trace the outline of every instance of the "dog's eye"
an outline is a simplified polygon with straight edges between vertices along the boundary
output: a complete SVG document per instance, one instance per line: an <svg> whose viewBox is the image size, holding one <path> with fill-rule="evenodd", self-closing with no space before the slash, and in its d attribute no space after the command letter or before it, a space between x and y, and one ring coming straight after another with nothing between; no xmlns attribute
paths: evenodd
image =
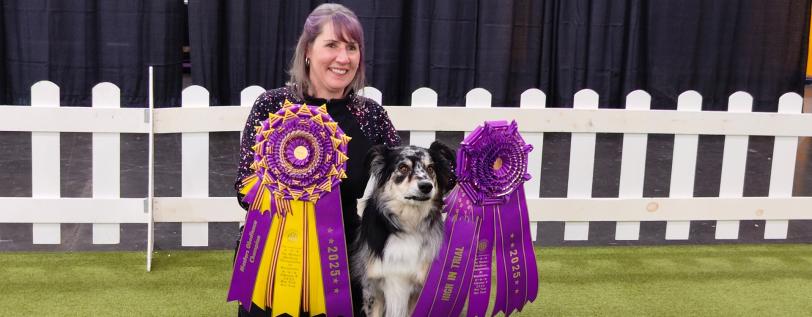
<svg viewBox="0 0 812 317"><path fill-rule="evenodd" d="M409 166L405 165L400 165L398 169L401 174L405 174L409 173L410 169Z"/></svg>
<svg viewBox="0 0 812 317"><path fill-rule="evenodd" d="M426 170L428 174L430 177L434 177L435 175L435 171L433 166L431 165L429 165Z"/></svg>

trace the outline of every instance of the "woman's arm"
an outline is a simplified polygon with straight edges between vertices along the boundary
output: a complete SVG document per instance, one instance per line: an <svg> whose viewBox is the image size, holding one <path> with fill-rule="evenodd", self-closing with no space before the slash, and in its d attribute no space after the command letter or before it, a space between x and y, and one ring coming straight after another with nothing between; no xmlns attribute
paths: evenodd
<svg viewBox="0 0 812 317"><path fill-rule="evenodd" d="M386 110L380 104L368 98L363 108L369 109L366 120L372 136L375 137L371 139L377 144L383 144L389 147L399 146L401 142L401 139L397 131L393 125Z"/></svg>
<svg viewBox="0 0 812 317"><path fill-rule="evenodd" d="M239 162L236 179L234 186L238 202L243 209L247 210L249 205L242 201L243 195L239 193L241 181L253 172L250 167L254 160L254 152L252 148L255 143L255 127L260 125L262 121L268 118L269 113L275 113L279 108L277 95L272 91L267 91L257 98L246 121L242 134L239 153Z"/></svg>

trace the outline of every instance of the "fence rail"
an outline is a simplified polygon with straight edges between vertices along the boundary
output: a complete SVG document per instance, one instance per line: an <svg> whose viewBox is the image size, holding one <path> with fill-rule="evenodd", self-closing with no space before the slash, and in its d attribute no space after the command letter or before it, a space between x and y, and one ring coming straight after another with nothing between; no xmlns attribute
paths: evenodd
<svg viewBox="0 0 812 317"><path fill-rule="evenodd" d="M635 91L627 95L626 109L598 109L598 94L591 90L576 92L573 109L545 108L546 98L543 92L533 89L523 92L519 108L492 108L490 93L480 87L468 93L465 107L437 107L437 93L428 88L421 88L412 93L412 106L385 106L396 128L410 132L410 144L426 146L442 131L470 131L485 120L502 119L517 121L524 137L535 149L530 155L528 171L533 178L525 184L532 221L565 221L564 240L587 240L590 221L616 221L615 240L639 240L640 221L667 221L665 238L669 240L687 240L691 220L717 220L716 239L737 239L740 220L766 220L764 239L787 239L788 220L812 220L812 214L805 209L812 201L811 197L792 197L793 178L799 137L812 136L812 116L801 113L802 97L791 92L779 98L779 113L751 113L753 98L743 91L730 95L728 112L701 111L702 96L692 90L680 95L677 110L650 110L650 97L645 91ZM244 214L233 198L208 197L209 132L241 131L253 101L265 90L254 85L242 92L241 105L209 107L209 94L203 87L191 86L182 91L182 107L163 109L121 109L119 88L109 83L102 83L93 88L92 108L59 107L59 87L45 80L32 85L32 107L0 106L0 131L31 131L32 163L32 198L0 198L0 223L33 223L33 244L60 244L60 223L93 223L93 244L119 244L119 223L181 222L182 246L204 246L208 244L208 222L240 222ZM155 197L153 216L147 212L148 198L120 198L120 133L182 133L182 197ZM60 198L59 132L93 132L93 198ZM569 172L566 198L539 198L543 141L545 132L571 132ZM593 171L595 164L596 133L622 133L623 142L618 198L592 198ZM669 198L644 198L643 190L648 134L674 134ZM699 135L724 135L724 148L719 198L692 198ZM742 197L748 141L750 135L775 136L768 197ZM368 86L362 93L380 102L383 93Z"/></svg>

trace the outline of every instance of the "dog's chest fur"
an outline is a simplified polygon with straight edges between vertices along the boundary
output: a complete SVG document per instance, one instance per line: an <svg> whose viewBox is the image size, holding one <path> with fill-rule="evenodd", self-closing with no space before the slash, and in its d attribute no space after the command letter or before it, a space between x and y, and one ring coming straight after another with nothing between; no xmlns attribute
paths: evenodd
<svg viewBox="0 0 812 317"><path fill-rule="evenodd" d="M410 219L409 215L417 215L433 211L429 210L420 212L413 205L403 208L415 210L402 210L404 216L399 218L402 222L403 228L398 232L387 232L386 227L377 227L382 230L368 236L369 239L379 239L384 241L379 248L366 250L372 255L367 258L367 278L382 278L386 276L398 276L402 278L411 280L415 283L422 285L426 273L431 262L438 252L443 237L442 224L439 218L439 210L436 217L425 216L420 219Z"/></svg>

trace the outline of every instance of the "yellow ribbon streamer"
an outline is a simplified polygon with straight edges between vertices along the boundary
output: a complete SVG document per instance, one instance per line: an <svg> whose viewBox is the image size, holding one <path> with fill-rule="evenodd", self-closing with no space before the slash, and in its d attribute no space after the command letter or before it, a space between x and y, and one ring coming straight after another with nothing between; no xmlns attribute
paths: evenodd
<svg viewBox="0 0 812 317"><path fill-rule="evenodd" d="M270 203L275 204L278 212L274 213L256 280L252 300L258 307L265 309L272 308L274 317L284 314L298 316L300 307L311 316L326 314L326 303L321 268L320 256L316 225L315 206L314 202L292 201L280 199L270 199L270 193L262 193L257 203L270 210Z"/></svg>
<svg viewBox="0 0 812 317"><path fill-rule="evenodd" d="M281 232L280 228L283 226L284 218L277 212L273 217L268 236L268 240L264 247L262 260L258 272L253 293L252 300L257 306L264 309L269 306L267 300L270 296L271 291L268 286L272 285L271 282L274 275L271 271L275 266L276 256L276 251L281 240Z"/></svg>
<svg viewBox="0 0 812 317"><path fill-rule="evenodd" d="M285 214L285 222L276 264L276 270L273 285L273 295L272 304L273 316L279 316L283 314L288 314L292 316L298 316L300 311L303 279L304 233L304 202L298 201L286 201L290 207Z"/></svg>

